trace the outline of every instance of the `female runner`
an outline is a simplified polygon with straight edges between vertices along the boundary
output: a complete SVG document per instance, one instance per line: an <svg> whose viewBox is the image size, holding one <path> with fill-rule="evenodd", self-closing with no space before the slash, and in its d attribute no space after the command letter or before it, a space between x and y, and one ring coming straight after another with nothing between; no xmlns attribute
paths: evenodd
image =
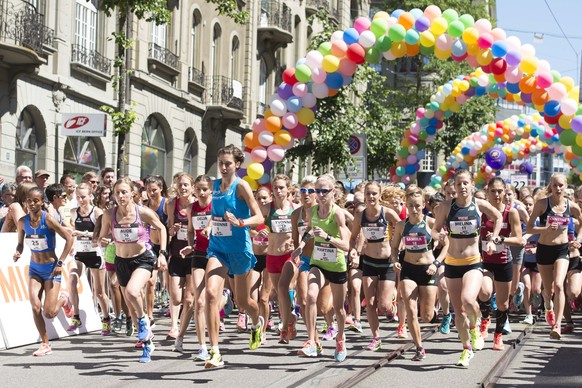
<svg viewBox="0 0 582 388"><path fill-rule="evenodd" d="M521 323L532 325L534 324L534 319L532 307L537 307L536 301L541 300L541 288L542 282L536 262L536 247L539 236L538 234L525 234L526 242L523 265L521 276L524 286L524 299L523 304L525 312L525 318ZM534 199L530 194L522 200L527 211L530 216L534 206ZM535 220L534 226L539 226L539 220Z"/></svg>

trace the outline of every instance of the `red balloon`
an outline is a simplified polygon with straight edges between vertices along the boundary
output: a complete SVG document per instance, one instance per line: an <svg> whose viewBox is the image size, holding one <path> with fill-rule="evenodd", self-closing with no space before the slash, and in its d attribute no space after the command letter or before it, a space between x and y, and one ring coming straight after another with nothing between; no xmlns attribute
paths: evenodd
<svg viewBox="0 0 582 388"><path fill-rule="evenodd" d="M365 49L358 43L354 43L348 46L347 55L348 58L357 64L361 64L364 63L365 59Z"/></svg>
<svg viewBox="0 0 582 388"><path fill-rule="evenodd" d="M547 115L544 115L544 120L547 124L552 125L554 125L558 123L560 118L562 114L561 113L557 115L552 117L551 117Z"/></svg>
<svg viewBox="0 0 582 388"><path fill-rule="evenodd" d="M295 76L295 68L290 68L284 69L283 76L283 81L287 84L292 86L293 85L298 82L298 81Z"/></svg>
<svg viewBox="0 0 582 388"><path fill-rule="evenodd" d="M502 58L496 58L494 59L493 59L489 66L490 66L491 72L496 75L498 75L502 74L506 71L507 67L507 65L506 61Z"/></svg>

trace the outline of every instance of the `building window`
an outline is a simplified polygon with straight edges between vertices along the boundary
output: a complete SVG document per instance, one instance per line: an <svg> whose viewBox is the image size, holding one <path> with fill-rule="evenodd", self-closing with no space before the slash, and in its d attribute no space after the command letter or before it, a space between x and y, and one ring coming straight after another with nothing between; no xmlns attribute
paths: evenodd
<svg viewBox="0 0 582 388"><path fill-rule="evenodd" d="M31 113L28 109L24 109L21 114L16 129L16 152L15 154L17 166L24 165L28 166L32 171L36 171L37 163L38 144L37 141L37 131L34 119Z"/></svg>
<svg viewBox="0 0 582 388"><path fill-rule="evenodd" d="M153 30L152 38L152 42L162 48L167 48L166 46L167 32L166 24L164 24L156 25L153 21L152 24L152 32Z"/></svg>
<svg viewBox="0 0 582 388"><path fill-rule="evenodd" d="M189 128L185 134L185 141L184 164L184 171L194 177L198 176L198 143L197 138L192 128Z"/></svg>
<svg viewBox="0 0 582 388"><path fill-rule="evenodd" d="M165 164L167 152L165 138L162 127L158 120L153 116L149 116L144 125L144 128L142 134L142 140L141 175L142 178L148 175L158 175L165 176Z"/></svg>
<svg viewBox="0 0 582 388"><path fill-rule="evenodd" d="M101 170L102 166L100 162L100 155L94 138L88 137L79 137L69 136L66 141L64 153L64 170L78 178L87 172L92 171L97 173Z"/></svg>
<svg viewBox="0 0 582 388"><path fill-rule="evenodd" d="M233 80L239 80L238 72L239 70L239 53L240 43L239 38L235 36L232 40L231 54L230 63L231 70L230 73L230 78Z"/></svg>
<svg viewBox="0 0 582 388"><path fill-rule="evenodd" d="M97 18L97 10L93 3L82 0L77 0L76 5L76 18L75 41L76 44L87 50L96 50L96 40Z"/></svg>
<svg viewBox="0 0 582 388"><path fill-rule="evenodd" d="M213 36L211 50L211 66L212 76L216 76L219 75L219 63L220 57L219 59L220 46L221 28L219 24L215 24L213 30Z"/></svg>
<svg viewBox="0 0 582 388"><path fill-rule="evenodd" d="M198 53L199 55L200 46L199 42L200 40L200 36L201 22L202 18L199 10L195 10L193 14L191 32L191 61L190 66L195 68L199 68L199 60Z"/></svg>
<svg viewBox="0 0 582 388"><path fill-rule="evenodd" d="M435 171L434 162L435 164L434 156L433 152L428 150L427 151L425 157L420 162L420 172L433 172Z"/></svg>

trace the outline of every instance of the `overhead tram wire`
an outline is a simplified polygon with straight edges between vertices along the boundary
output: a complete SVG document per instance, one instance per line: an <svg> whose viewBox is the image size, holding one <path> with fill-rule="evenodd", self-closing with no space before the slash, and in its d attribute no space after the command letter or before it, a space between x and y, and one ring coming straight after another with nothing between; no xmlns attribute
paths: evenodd
<svg viewBox="0 0 582 388"><path fill-rule="evenodd" d="M547 1L548 0L543 0L546 5L548 9L554 20L558 26L564 37L574 52L576 56L576 66L577 70L576 75L577 79L577 83L578 85L580 81L579 76L580 78L579 69L579 54L576 50L572 44L570 40L564 31L561 25L557 19L552 9L549 5Z"/></svg>

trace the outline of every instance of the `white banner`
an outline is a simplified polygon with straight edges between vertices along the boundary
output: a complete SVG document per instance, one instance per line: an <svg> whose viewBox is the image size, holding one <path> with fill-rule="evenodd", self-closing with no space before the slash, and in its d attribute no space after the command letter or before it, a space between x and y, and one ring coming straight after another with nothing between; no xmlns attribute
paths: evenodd
<svg viewBox="0 0 582 388"><path fill-rule="evenodd" d="M515 188L518 192L523 187L528 185L528 175L526 174L512 174L510 178L511 183Z"/></svg>
<svg viewBox="0 0 582 388"><path fill-rule="evenodd" d="M101 137L106 136L106 131L107 117L105 113L95 113L91 114L87 113L62 113L62 135L67 136Z"/></svg>
<svg viewBox="0 0 582 388"><path fill-rule="evenodd" d="M12 257L17 245L17 233L0 233L0 245L3 249L4 254L0 260L0 328L4 343L0 342L0 347L12 348L41 341L34 322L28 295L28 271L30 259L30 250L25 244L23 253L18 262L14 263ZM48 334L50 339L65 337L71 335L93 331L102 329L100 319L95 309L91 289L84 273L78 283L80 317L83 325L75 332L66 332L70 320L66 318L62 310L56 317L51 320L44 318ZM69 272L63 266L61 289L66 290L69 277ZM56 248L57 256L63 250L64 240L57 235ZM67 260L74 260L70 256Z"/></svg>

